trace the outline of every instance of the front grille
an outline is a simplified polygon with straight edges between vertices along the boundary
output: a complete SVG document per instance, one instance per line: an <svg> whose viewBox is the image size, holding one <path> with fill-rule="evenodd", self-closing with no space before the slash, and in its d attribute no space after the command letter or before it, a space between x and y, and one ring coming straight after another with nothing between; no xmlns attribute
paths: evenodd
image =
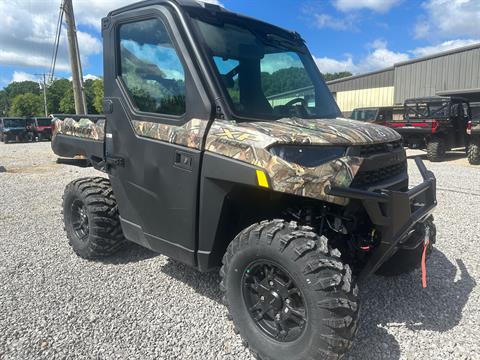
<svg viewBox="0 0 480 360"><path fill-rule="evenodd" d="M359 171L352 182L351 187L356 188L362 189L370 187L379 184L383 183L402 174L407 170L407 166L406 162L402 162L390 166L384 167L378 169L367 171Z"/></svg>
<svg viewBox="0 0 480 360"><path fill-rule="evenodd" d="M373 155L374 155L391 152L399 149L402 148L402 142L400 141L395 141L395 142L375 144L363 145L358 147L359 155L360 157L367 158Z"/></svg>

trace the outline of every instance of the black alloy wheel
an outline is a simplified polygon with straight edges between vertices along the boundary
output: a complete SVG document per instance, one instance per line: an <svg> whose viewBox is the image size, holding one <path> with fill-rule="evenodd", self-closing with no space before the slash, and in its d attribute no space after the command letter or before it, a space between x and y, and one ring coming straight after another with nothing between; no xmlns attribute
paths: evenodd
<svg viewBox="0 0 480 360"><path fill-rule="evenodd" d="M257 260L248 266L242 279L242 291L244 300L252 318L259 328L267 335L273 339L282 342L287 342L297 340L303 332L307 323L307 314L304 302L304 298L301 292L292 279L288 272L279 265L267 260Z"/></svg>
<svg viewBox="0 0 480 360"><path fill-rule="evenodd" d="M87 240L89 233L89 223L87 211L85 205L79 200L75 200L72 204L71 214L72 218L72 226L75 233L78 238L83 241Z"/></svg>

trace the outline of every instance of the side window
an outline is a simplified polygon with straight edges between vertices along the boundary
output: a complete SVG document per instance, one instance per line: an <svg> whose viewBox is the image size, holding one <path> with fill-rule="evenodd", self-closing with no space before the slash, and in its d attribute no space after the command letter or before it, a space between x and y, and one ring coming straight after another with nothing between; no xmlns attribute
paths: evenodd
<svg viewBox="0 0 480 360"><path fill-rule="evenodd" d="M136 108L141 111L146 112L173 115L182 115L186 112L185 97L185 74L183 66L176 51L163 22L159 19L150 19L121 25L119 32L120 43L121 77Z"/></svg>

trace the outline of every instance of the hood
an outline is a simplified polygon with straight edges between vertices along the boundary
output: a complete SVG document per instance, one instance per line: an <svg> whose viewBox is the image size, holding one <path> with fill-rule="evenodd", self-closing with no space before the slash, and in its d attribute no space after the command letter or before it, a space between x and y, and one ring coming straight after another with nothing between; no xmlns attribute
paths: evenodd
<svg viewBox="0 0 480 360"><path fill-rule="evenodd" d="M338 118L334 119L301 119L295 118L291 119L285 118L280 120L265 122L250 122L238 123L226 121L215 121L211 129L210 135L224 135L231 140L237 140L241 143L252 145L265 148L272 144L279 143L287 144L294 143L320 145L361 145L390 142L400 140L401 136L394 130L384 126L347 119Z"/></svg>
<svg viewBox="0 0 480 360"><path fill-rule="evenodd" d="M311 143L316 144L328 143L352 145L362 145L388 142L400 140L401 136L394 130L387 127L370 123L355 120L339 118L333 119L301 119L281 119L277 123L288 126L292 132L298 136L304 133L312 138Z"/></svg>
<svg viewBox="0 0 480 360"><path fill-rule="evenodd" d="M283 119L266 122L247 122L239 123L222 120L216 120L211 127L207 137L206 147L209 151L220 143L239 148L249 147L259 149L265 149L274 144L301 144L324 145L363 145L390 142L400 140L401 136L394 130L380 125L339 118L333 119Z"/></svg>
<svg viewBox="0 0 480 360"><path fill-rule="evenodd" d="M269 147L275 144L299 144L351 146L390 142L400 140L400 135L391 129L378 125L351 120L338 119L281 119L276 121L262 122L251 122L237 123L233 121L215 120L209 129L205 144L205 150L214 153L250 164L261 168L268 174L273 190L308 197L324 200L344 206L348 200L328 195L324 190L329 186L336 186L349 187L363 162L363 158L347 155L332 160L314 167L305 167L295 163L287 161L269 151Z"/></svg>

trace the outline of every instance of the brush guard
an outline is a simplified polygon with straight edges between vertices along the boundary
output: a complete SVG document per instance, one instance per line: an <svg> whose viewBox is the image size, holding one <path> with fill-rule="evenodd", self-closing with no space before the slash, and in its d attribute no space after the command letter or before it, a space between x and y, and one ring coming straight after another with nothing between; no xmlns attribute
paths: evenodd
<svg viewBox="0 0 480 360"><path fill-rule="evenodd" d="M436 194L436 179L433 173L427 169L420 158L416 157L415 162L423 179L422 183L405 192L389 190L369 191L338 187L332 187L326 191L329 195L338 196L361 201L377 231L381 234L380 244L373 249L370 260L359 275L360 281L373 273L400 248L413 246L407 242L417 223L422 223L430 216L437 205Z"/></svg>

